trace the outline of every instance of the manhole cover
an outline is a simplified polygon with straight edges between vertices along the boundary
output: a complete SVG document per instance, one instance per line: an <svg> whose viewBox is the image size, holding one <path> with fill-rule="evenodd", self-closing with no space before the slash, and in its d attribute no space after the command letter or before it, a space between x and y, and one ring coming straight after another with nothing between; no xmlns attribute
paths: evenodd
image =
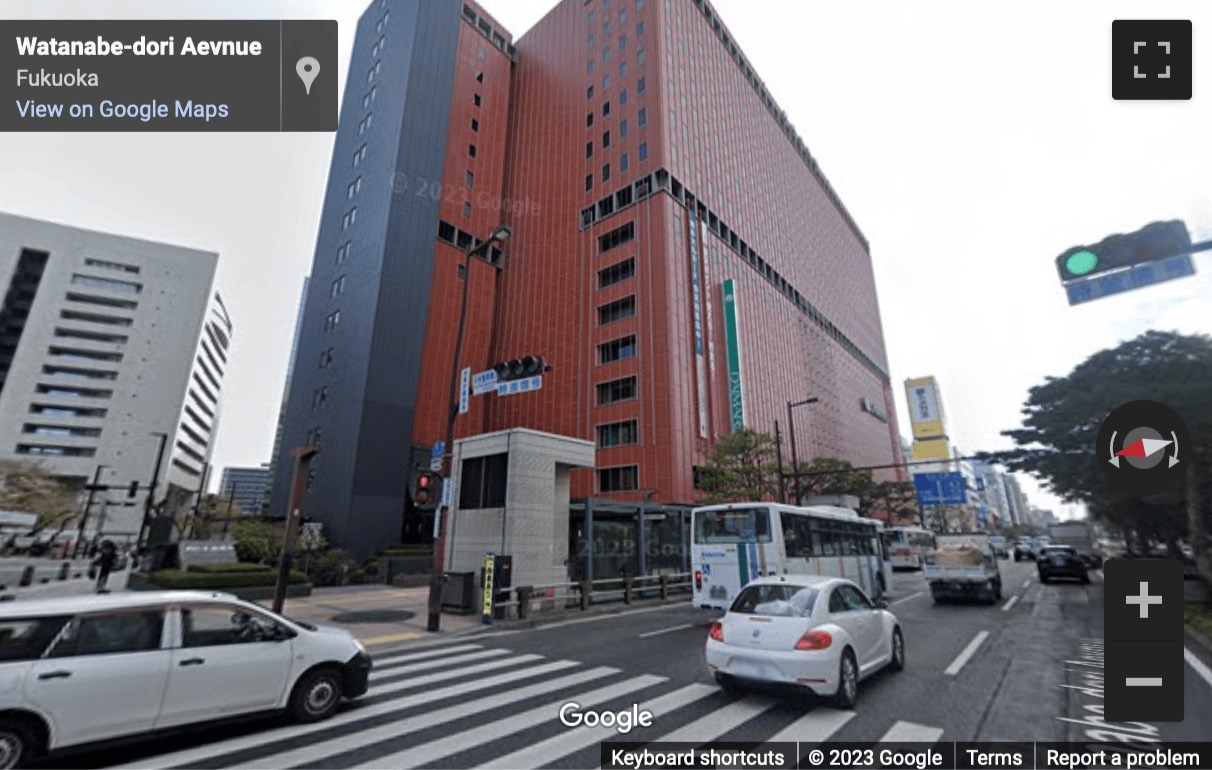
<svg viewBox="0 0 1212 770"><path fill-rule="evenodd" d="M333 622L346 624L371 623L388 623L405 621L415 617L415 612L400 610L369 610L363 611L347 612L330 618Z"/></svg>

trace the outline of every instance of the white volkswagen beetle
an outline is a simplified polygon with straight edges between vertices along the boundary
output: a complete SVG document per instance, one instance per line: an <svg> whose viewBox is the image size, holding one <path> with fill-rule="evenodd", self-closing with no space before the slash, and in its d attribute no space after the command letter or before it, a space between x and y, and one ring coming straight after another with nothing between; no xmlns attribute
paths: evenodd
<svg viewBox="0 0 1212 770"><path fill-rule="evenodd" d="M722 619L713 623L705 646L706 665L724 689L737 690L746 683L787 684L810 690L817 695L832 697L835 706L851 709L857 700L858 681L886 666L898 671L905 666L905 646L898 620L882 600L871 601L854 582L839 578L811 575L786 575L760 578L745 585Z"/></svg>

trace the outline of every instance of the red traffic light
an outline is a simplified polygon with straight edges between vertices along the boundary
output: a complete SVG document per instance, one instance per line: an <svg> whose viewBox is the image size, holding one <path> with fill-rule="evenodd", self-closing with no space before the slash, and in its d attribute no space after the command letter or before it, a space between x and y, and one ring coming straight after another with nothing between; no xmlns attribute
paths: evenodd
<svg viewBox="0 0 1212 770"><path fill-rule="evenodd" d="M436 506L439 483L438 475L431 471L418 471L414 479L413 496L413 501L416 506L424 510L428 510Z"/></svg>

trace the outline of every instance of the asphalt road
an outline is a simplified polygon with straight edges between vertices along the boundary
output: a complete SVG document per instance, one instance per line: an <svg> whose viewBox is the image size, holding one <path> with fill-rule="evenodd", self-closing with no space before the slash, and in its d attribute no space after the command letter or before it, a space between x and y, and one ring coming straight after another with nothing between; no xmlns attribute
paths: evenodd
<svg viewBox="0 0 1212 770"><path fill-rule="evenodd" d="M491 767L598 767L601 740L754 741L1056 741L1115 742L1212 740L1212 670L1192 655L1185 669L1185 722L1112 724L1102 722L1102 580L1096 571L1090 584L1039 584L1033 563L1001 562L1005 597L999 604L934 604L920 573L896 574L889 604L904 629L908 666L900 673L879 673L862 683L856 709L842 712L809 699L754 692L734 697L721 692L705 670L702 649L713 612L680 605L378 653L369 696L318 726L297 726L264 719L70 757L72 767L214 768ZM610 729L567 728L558 721L558 707L571 701L600 711L625 709L636 703L655 714L653 725L621 736Z"/></svg>

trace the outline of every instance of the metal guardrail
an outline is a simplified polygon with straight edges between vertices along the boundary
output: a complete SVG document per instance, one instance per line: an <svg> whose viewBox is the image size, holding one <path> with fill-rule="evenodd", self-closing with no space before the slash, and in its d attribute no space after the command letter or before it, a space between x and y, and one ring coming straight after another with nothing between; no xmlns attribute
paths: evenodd
<svg viewBox="0 0 1212 770"><path fill-rule="evenodd" d="M525 619L534 615L566 612L571 609L588 610L591 606L618 602L629 604L636 598L653 598L668 599L672 593L690 593L693 585L691 572L633 577L629 576L591 581L568 582L515 587L501 592L514 598L504 601L494 601L493 607L496 617ZM551 606L543 607L549 601Z"/></svg>

